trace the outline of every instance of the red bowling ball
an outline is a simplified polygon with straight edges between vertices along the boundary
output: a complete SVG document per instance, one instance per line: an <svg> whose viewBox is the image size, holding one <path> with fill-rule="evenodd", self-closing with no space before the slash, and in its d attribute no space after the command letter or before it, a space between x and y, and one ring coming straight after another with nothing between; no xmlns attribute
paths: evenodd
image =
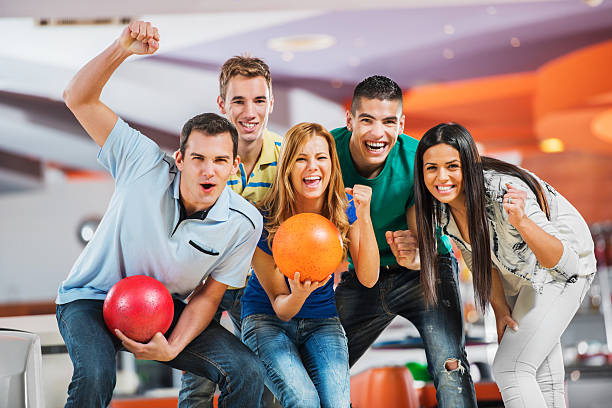
<svg viewBox="0 0 612 408"><path fill-rule="evenodd" d="M113 334L116 328L128 337L139 342L146 343L158 332L165 333L169 328L172 322L174 313L174 305L170 293L162 283L151 277L142 275L137 275L124 278L115 284L107 294L103 307L103 315L105 323Z"/></svg>

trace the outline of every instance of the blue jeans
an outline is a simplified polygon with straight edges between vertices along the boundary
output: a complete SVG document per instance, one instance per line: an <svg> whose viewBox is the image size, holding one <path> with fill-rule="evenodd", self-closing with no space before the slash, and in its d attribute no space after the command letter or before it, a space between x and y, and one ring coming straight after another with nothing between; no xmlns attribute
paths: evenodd
<svg viewBox="0 0 612 408"><path fill-rule="evenodd" d="M458 289L457 278L458 269L456 258L449 256L439 256L440 281L438 285L439 303L426 307L419 279L421 272L397 266L382 267L378 283L372 288L367 288L360 284L353 269L343 273L335 294L338 311L348 338L349 360L351 366L359 359L394 318L399 315L411 321L420 333L425 349L429 372L434 381L439 407L476 407L475 392L465 351L465 340L463 327L462 310ZM459 362L457 369L452 370L446 369L446 363L454 360Z"/></svg>
<svg viewBox="0 0 612 408"><path fill-rule="evenodd" d="M273 315L257 314L248 316L242 322L243 342L260 357L267 369L266 385L273 393L284 408L298 407L303 408L344 408L350 406L350 394L347 340L338 317L315 319L293 319L286 322Z"/></svg>
<svg viewBox="0 0 612 408"><path fill-rule="evenodd" d="M64 340L74 368L72 380L69 386L66 407L95 407L106 408L111 400L116 378L116 353L123 348L118 339L107 329L102 316L103 300L80 300L57 306L56 313L60 332ZM234 336L213 320L208 327L199 335L173 360L163 363L177 369L190 371L200 376L205 376L219 385L221 392L219 407L257 407L263 391L265 369L257 357ZM174 305L175 310L174 319L168 333L172 332L185 306L182 302L175 300Z"/></svg>
<svg viewBox="0 0 612 408"><path fill-rule="evenodd" d="M181 387L179 393L179 401L178 406L181 408L209 408L213 407L213 399L217 384L207 378L196 375L189 372L184 372L181 377ZM234 333L240 339L241 317L241 305L240 301L244 288L240 289L227 289L220 303L214 318L215 322L220 322L221 316L223 311L227 311L234 327Z"/></svg>

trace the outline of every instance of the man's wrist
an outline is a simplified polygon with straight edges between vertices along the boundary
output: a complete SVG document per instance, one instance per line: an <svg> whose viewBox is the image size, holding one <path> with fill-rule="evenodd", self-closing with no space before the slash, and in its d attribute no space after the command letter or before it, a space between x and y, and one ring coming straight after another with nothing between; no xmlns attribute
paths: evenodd
<svg viewBox="0 0 612 408"><path fill-rule="evenodd" d="M122 44L121 38L119 38L114 41L110 47L115 57L125 59L133 55L133 52L132 52Z"/></svg>

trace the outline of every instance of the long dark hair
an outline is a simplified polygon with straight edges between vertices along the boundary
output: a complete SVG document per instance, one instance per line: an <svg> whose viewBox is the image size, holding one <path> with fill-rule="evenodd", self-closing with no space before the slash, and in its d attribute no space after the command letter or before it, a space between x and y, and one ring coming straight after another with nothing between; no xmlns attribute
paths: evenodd
<svg viewBox="0 0 612 408"><path fill-rule="evenodd" d="M490 240L485 205L485 191L483 170L491 170L523 179L535 194L543 210L549 216L548 205L541 186L535 178L523 169L503 161L479 155L476 145L469 131L461 125L453 123L444 123L437 125L426 132L417 147L414 172L417 231L421 265L421 283L427 304L437 301L436 283L439 278L437 260L437 235L443 232L437 230L442 223L442 204L431 195L424 182L423 155L430 147L440 144L446 144L456 149L459 153L462 171L463 189L465 196L468 230L472 251L472 272L476 304L484 311L490 298L491 290L491 267Z"/></svg>

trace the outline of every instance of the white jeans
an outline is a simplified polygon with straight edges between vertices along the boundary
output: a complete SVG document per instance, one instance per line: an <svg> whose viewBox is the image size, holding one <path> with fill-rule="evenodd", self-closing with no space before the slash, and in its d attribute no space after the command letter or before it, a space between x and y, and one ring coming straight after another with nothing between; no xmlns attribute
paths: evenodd
<svg viewBox="0 0 612 408"><path fill-rule="evenodd" d="M544 285L543 293L538 295L530 285L524 286L516 296L508 298L514 320L518 323L519 329L515 332L507 327L493 362L493 372L506 408L531 407L565 408L564 385L564 368L560 338L576 312L589 286L589 281L582 277L572 284L553 282Z"/></svg>

